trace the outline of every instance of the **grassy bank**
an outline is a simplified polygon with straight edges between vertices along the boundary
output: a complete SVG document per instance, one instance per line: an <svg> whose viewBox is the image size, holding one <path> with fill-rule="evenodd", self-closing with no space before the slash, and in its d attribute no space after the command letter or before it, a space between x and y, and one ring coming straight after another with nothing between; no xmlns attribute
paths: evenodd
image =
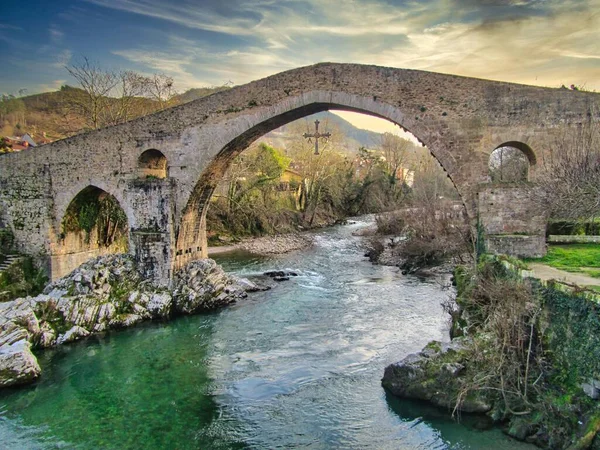
<svg viewBox="0 0 600 450"><path fill-rule="evenodd" d="M553 245L549 246L547 255L543 258L526 260L532 262L536 262L548 265L555 268L571 272L583 273L596 278L600 278L600 245L594 244L569 244L565 245Z"/></svg>

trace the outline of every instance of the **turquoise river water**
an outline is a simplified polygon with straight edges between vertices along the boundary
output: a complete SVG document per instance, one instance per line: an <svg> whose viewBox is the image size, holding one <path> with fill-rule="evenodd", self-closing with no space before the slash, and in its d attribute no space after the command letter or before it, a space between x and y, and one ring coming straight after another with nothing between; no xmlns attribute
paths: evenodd
<svg viewBox="0 0 600 450"><path fill-rule="evenodd" d="M271 258L255 258L239 253L222 256L217 260L229 271L242 276L272 269L292 269L300 274L269 291L252 294L246 301L212 314L179 318L169 323L152 323L39 353L43 376L34 386L0 392L0 448L21 449L330 449L509 449L532 448L506 438L498 429L482 431L478 420L463 416L460 425L432 407L390 397L379 384L385 366L419 350L432 339L448 340L448 319L440 305L451 293L438 283L401 275L396 268L371 265L363 256L360 241L351 232L367 224L362 220L355 224L336 227L316 233L314 248Z"/></svg>

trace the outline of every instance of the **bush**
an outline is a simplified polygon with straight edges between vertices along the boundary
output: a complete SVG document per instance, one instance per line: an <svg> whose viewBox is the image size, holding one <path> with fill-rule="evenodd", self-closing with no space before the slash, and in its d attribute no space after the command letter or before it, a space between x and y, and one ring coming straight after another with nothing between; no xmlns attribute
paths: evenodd
<svg viewBox="0 0 600 450"><path fill-rule="evenodd" d="M494 420L510 422L507 428L509 435L527 440L545 448L588 448L579 444L589 437L590 423L598 423L598 410L595 402L585 395L580 386L581 381L596 377L598 366L597 334L600 324L598 305L589 301L528 279L523 280L502 265L499 259L484 256L476 268L461 267L456 272L458 314L453 314L453 332L470 337L467 357L463 358L468 366L460 380L457 394L457 403L471 394L483 393L493 409L488 413Z"/></svg>
<svg viewBox="0 0 600 450"><path fill-rule="evenodd" d="M29 257L22 257L9 266L6 270L0 273L0 301L7 301L22 297L37 295L42 292L48 281L48 278L43 270L35 266L33 258Z"/></svg>
<svg viewBox="0 0 600 450"><path fill-rule="evenodd" d="M600 236L600 222L596 221L578 221L558 220L547 223L546 235L581 235Z"/></svg>
<svg viewBox="0 0 600 450"><path fill-rule="evenodd" d="M7 229L0 229L0 254L8 254L12 252L14 245L14 236L11 230Z"/></svg>
<svg viewBox="0 0 600 450"><path fill-rule="evenodd" d="M473 251L473 245L469 226L460 213L450 204L440 202L437 204L407 208L395 212L380 215L377 219L378 231L382 234L404 234L408 239L397 246L393 251L394 256L399 260L400 267L409 272L413 272L423 268L439 265L454 258L469 258Z"/></svg>
<svg viewBox="0 0 600 450"><path fill-rule="evenodd" d="M384 235L395 235L397 236L403 234L406 224L402 213L398 212L390 212L377 215L375 219L378 233Z"/></svg>

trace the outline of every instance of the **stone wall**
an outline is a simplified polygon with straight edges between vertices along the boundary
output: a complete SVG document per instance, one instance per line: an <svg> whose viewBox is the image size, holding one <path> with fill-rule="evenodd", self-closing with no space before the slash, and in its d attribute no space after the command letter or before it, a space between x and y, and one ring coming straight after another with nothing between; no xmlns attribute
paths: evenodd
<svg viewBox="0 0 600 450"><path fill-rule="evenodd" d="M503 254L525 258L539 258L545 256L547 248L544 235L490 235L485 237L485 247L487 252L494 254Z"/></svg>
<svg viewBox="0 0 600 450"><path fill-rule="evenodd" d="M85 231L67 233L59 242L52 245L50 253L50 279L53 280L60 278L68 274L82 264L94 258L115 253L123 253L127 251L127 247L126 243L117 241L108 247L102 246L98 244L98 230L95 228L91 230L89 237Z"/></svg>
<svg viewBox="0 0 600 450"><path fill-rule="evenodd" d="M361 112L388 119L408 130L424 143L446 171L462 197L471 223L475 225L478 213L478 191L488 180L488 159L492 151L505 142L522 142L537 152L547 134L561 124L585 121L593 105L600 103L600 94L519 85L419 71L350 64L325 63L288 71L117 126L95 131L17 153L0 156L0 219L13 229L21 250L48 259L52 244L59 240L61 221L68 205L78 192L92 184L115 196L125 211L132 234L130 250L143 264L145 260L163 281L168 281L170 269L205 254L206 240L204 218L210 194L233 158L251 142L265 133L301 117L332 108ZM141 187L138 166L140 155L148 149L157 149L166 157L168 178L148 189ZM489 223L490 228L525 232L516 225L531 229L529 225L503 214L507 224ZM151 231L158 234L150 243L145 237ZM519 197L518 202L528 203L527 197ZM530 175L535 178L535 166Z"/></svg>
<svg viewBox="0 0 600 450"><path fill-rule="evenodd" d="M513 185L494 184L481 187L478 193L478 204L479 224L482 228L485 239L485 247L488 252L498 254L506 254L521 257L543 257L546 253L546 245L545 232L547 220L547 213L543 206L542 199L535 186L529 184Z"/></svg>

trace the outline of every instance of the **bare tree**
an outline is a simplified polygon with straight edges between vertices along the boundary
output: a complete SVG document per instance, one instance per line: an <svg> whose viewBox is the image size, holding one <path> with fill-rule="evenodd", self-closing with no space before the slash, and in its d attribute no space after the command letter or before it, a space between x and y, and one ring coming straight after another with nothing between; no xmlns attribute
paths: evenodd
<svg viewBox="0 0 600 450"><path fill-rule="evenodd" d="M105 125L104 116L110 105L109 95L117 85L119 81L119 77L113 71L106 71L91 63L87 57L83 57L83 60L79 63L66 67L68 73L76 79L83 91L83 95L74 92L68 99L69 103L77 108L86 121L88 128L96 129Z"/></svg>
<svg viewBox="0 0 600 450"><path fill-rule="evenodd" d="M110 101L107 106L104 116L105 125L114 125L128 121L144 113L143 107L140 104L140 97L144 96L147 90L146 86L147 78L133 71L122 71L115 74L118 81L110 95L114 95L114 100Z"/></svg>
<svg viewBox="0 0 600 450"><path fill-rule="evenodd" d="M174 79L164 74L154 74L149 77L145 77L145 95L151 99L158 102L160 110L164 109L170 105L171 101L176 94L174 87Z"/></svg>
<svg viewBox="0 0 600 450"><path fill-rule="evenodd" d="M537 177L542 187L551 217L579 220L588 220L600 217L600 125L592 114L588 121L575 127L565 127L559 131L542 159L541 174Z"/></svg>
<svg viewBox="0 0 600 450"><path fill-rule="evenodd" d="M105 70L90 62L88 58L84 57L81 61L65 68L77 81L81 90L73 89L68 91L66 111L70 112L74 111L84 118L87 129L96 129L106 126L119 124L140 116L168 107L176 93L173 79L163 74L154 74L149 77L130 70L118 71Z"/></svg>
<svg viewBox="0 0 600 450"><path fill-rule="evenodd" d="M491 153L489 164L489 169L492 182L516 182L527 181L529 166L529 161L526 155L520 150L514 147L507 146L498 148Z"/></svg>

